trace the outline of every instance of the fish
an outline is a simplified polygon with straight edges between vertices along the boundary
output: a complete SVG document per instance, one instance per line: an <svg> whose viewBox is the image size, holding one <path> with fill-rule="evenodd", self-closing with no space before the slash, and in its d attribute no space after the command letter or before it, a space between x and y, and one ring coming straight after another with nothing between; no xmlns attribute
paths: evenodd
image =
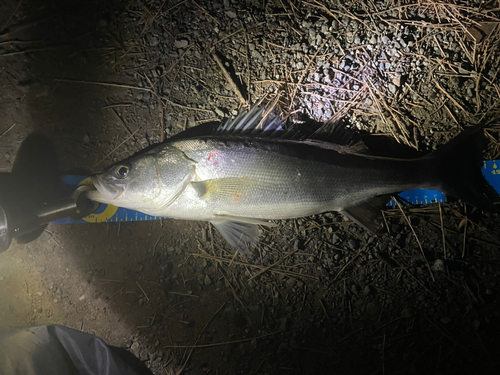
<svg viewBox="0 0 500 375"><path fill-rule="evenodd" d="M95 201L139 211L149 215L210 222L230 244L242 254L249 255L252 247L259 241L259 224L270 227L278 225L273 220L298 218L333 211L342 213L371 232L376 232L380 226L381 209L392 195L405 190L424 188L438 190L467 202L481 209L498 212L498 195L481 174L481 159L485 139L482 125L472 126L432 153L421 157L409 159L377 156L361 151L352 145L352 136L348 136L337 123L327 121L313 132L305 133L297 126L288 127L283 119L271 108L259 104L216 127L210 133L198 136L186 132L110 166L90 179L97 190L89 192L89 198Z"/></svg>

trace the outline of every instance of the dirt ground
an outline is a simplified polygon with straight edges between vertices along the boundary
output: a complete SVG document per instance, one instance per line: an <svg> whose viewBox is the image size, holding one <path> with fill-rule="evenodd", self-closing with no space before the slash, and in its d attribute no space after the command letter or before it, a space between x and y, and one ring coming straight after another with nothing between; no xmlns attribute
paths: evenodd
<svg viewBox="0 0 500 375"><path fill-rule="evenodd" d="M481 212L459 202L385 210L386 233L375 237L336 213L280 222L278 228L265 229L252 258L241 257L206 223L169 220L101 224L49 225L35 241L25 244L16 243L0 256L0 328L57 323L97 335L112 345L126 347L158 374L497 374L500 367L498 341L500 333L500 226L497 215ZM300 121L299 111L318 121L345 119L348 127L388 137L423 153L439 147L469 124L492 119L486 130L489 143L486 157L499 160L500 46L500 5L498 1L379 1L139 1L67 1L6 0L0 6L0 184L7 179L21 144L31 133L45 137L58 159L47 166L55 173L92 173L181 131L209 121L219 121L266 95L279 99L279 108L294 121ZM46 191L36 170L31 180L16 193L19 202L55 191ZM38 155L41 171L49 156ZM230 77L224 74L215 54Z"/></svg>

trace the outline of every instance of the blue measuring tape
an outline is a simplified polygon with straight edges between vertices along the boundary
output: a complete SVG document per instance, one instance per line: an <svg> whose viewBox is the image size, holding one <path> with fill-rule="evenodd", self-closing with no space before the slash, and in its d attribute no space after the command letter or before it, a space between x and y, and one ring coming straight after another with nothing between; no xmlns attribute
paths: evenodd
<svg viewBox="0 0 500 375"><path fill-rule="evenodd" d="M121 208L114 206L101 204L99 208L92 214L80 220L75 220L71 218L65 218L52 223L85 223L116 222L143 221L160 219L165 217L153 216L129 209ZM447 202L446 195L440 191L423 189L417 189L413 190L407 190L397 195L402 198L402 200L412 204L430 204L442 202ZM500 160L483 161L482 172L485 178L492 187L500 194ZM65 184L76 186L83 184L90 184L90 178L86 176L65 175L62 179ZM387 206L396 206L395 202L392 199Z"/></svg>

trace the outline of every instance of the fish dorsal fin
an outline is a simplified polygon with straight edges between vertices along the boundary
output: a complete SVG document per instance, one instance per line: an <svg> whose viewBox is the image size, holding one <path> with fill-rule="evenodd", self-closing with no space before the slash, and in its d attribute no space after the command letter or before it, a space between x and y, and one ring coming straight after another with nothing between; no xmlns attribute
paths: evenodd
<svg viewBox="0 0 500 375"><path fill-rule="evenodd" d="M358 135L354 132L346 128L343 120L330 120L324 123L320 123L309 119L302 123L296 123L288 126L281 116L276 114L275 107L271 106L261 106L260 102L250 109L242 111L235 117L229 119L214 130L214 135L239 136L265 138L270 138L301 141L304 140L314 140L334 143L340 145L348 145L352 144Z"/></svg>
<svg viewBox="0 0 500 375"><path fill-rule="evenodd" d="M222 123L219 127L215 129L215 135L251 136L258 137L274 137L282 134L287 131L283 127L285 123L281 117L275 113L273 107L268 108L263 106L256 105L248 111L248 110L241 111L236 117L228 119L225 123Z"/></svg>
<svg viewBox="0 0 500 375"><path fill-rule="evenodd" d="M344 120L334 120L333 118L325 122L321 127L320 127L311 134L309 135L308 139L320 140L346 146L354 143L359 135L350 129L346 128Z"/></svg>

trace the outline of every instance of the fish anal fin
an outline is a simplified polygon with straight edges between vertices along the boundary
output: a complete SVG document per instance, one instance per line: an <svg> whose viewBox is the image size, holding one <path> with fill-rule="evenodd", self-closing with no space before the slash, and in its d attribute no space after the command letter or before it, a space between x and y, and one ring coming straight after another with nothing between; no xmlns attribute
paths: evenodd
<svg viewBox="0 0 500 375"><path fill-rule="evenodd" d="M388 196L379 196L363 202L345 208L340 212L342 213L354 222L373 233L378 233L383 225L381 210L390 199Z"/></svg>

